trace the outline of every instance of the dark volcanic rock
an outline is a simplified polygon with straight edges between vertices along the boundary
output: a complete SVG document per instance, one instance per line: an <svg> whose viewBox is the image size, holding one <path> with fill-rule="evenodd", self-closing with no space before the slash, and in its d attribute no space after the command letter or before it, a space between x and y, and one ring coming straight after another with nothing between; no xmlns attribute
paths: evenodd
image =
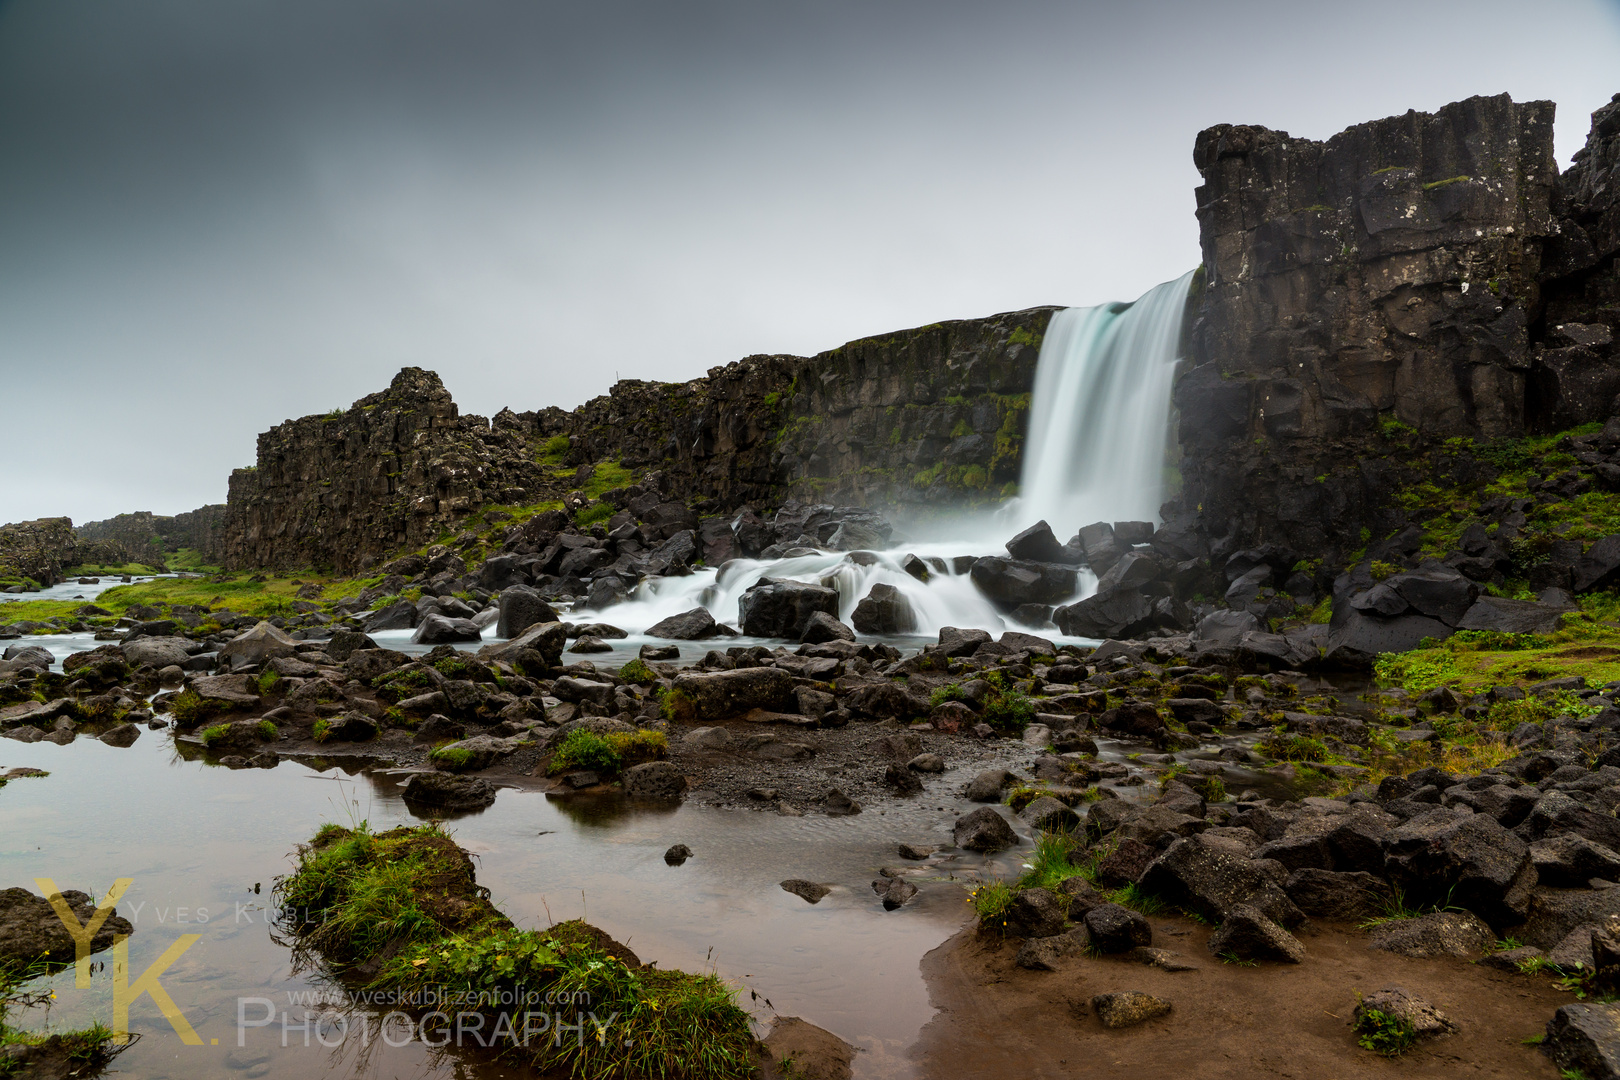
<svg viewBox="0 0 1620 1080"><path fill-rule="evenodd" d="M1209 939L1207 944L1210 951L1218 956L1230 954L1242 959L1297 964L1306 957L1303 944L1252 905L1238 904L1229 909L1221 925Z"/></svg>
<svg viewBox="0 0 1620 1080"><path fill-rule="evenodd" d="M1496 935L1486 923L1472 913L1441 911L1416 918L1392 920L1375 927L1370 934L1368 947L1417 958L1448 956L1471 958L1489 950L1495 943Z"/></svg>
<svg viewBox="0 0 1620 1080"><path fill-rule="evenodd" d="M747 590L739 600L739 625L743 634L751 636L801 639L812 613L822 611L836 618L838 611L838 593L831 588L794 581L764 578Z"/></svg>
<svg viewBox="0 0 1620 1080"><path fill-rule="evenodd" d="M1544 1049L1560 1069L1576 1071L1588 1080L1615 1080L1620 1077L1620 1004L1576 1002L1561 1006L1547 1026L1547 1038Z"/></svg>
<svg viewBox="0 0 1620 1080"><path fill-rule="evenodd" d="M912 632L915 628L915 616L909 602L896 586L878 583L872 586L867 595L855 607L851 620L857 632L872 634L903 634Z"/></svg>
<svg viewBox="0 0 1620 1080"><path fill-rule="evenodd" d="M475 642L481 640L481 629L469 619L451 618L442 615L432 614L424 618L411 639L413 643L433 645L461 642Z"/></svg>
<svg viewBox="0 0 1620 1080"><path fill-rule="evenodd" d="M970 572L972 582L990 599L1011 608L1024 604L1055 604L1068 598L1076 591L1076 572L1074 567L1060 564L1006 559L991 556L976 560Z"/></svg>
<svg viewBox="0 0 1620 1080"><path fill-rule="evenodd" d="M1168 1014L1173 1009L1170 1001L1137 991L1123 991L1096 995L1091 1000L1091 1007L1105 1028L1116 1029L1127 1027Z"/></svg>
<svg viewBox="0 0 1620 1080"><path fill-rule="evenodd" d="M1146 918L1136 912L1112 903L1103 903L1092 907L1084 913L1083 919L1092 947L1099 953L1106 954L1127 952L1134 948L1152 945L1152 929Z"/></svg>
<svg viewBox="0 0 1620 1080"><path fill-rule="evenodd" d="M959 818L953 826L953 837L957 846L968 850L982 852L995 852L1017 844L1017 837L1011 826L993 807L985 806Z"/></svg>
<svg viewBox="0 0 1620 1080"><path fill-rule="evenodd" d="M787 672L777 668L744 668L718 672L684 672L676 678L672 690L684 700L677 706L677 718L686 722L723 720L756 709L772 712L789 712L794 708L793 679Z"/></svg>
<svg viewBox="0 0 1620 1080"><path fill-rule="evenodd" d="M498 601L499 609L496 636L506 639L516 638L531 627L538 624L560 622L560 616L533 588L520 584L507 587L500 593Z"/></svg>
<svg viewBox="0 0 1620 1080"><path fill-rule="evenodd" d="M412 774L401 795L408 804L451 811L480 810L494 803L497 790L494 785L480 777L463 776L439 772Z"/></svg>
<svg viewBox="0 0 1620 1080"><path fill-rule="evenodd" d="M58 963L71 963L75 959L76 944L48 898L34 894L23 888L15 887L0 890L0 961L12 962L22 966L43 958ZM112 946L115 935L133 933L134 928L128 920L118 916L115 909L91 938L91 952L98 952ZM87 926L95 916L97 906L90 896L78 890L66 890L59 894L81 926Z"/></svg>
<svg viewBox="0 0 1620 1080"><path fill-rule="evenodd" d="M648 628L646 634L651 637L675 640L699 640L714 636L716 624L711 614L706 608L698 607L686 612L663 619Z"/></svg>
<svg viewBox="0 0 1620 1080"><path fill-rule="evenodd" d="M1141 884L1144 889L1216 921L1223 921L1236 906L1246 904L1284 927L1298 926L1305 917L1279 886L1262 872L1247 858L1196 835L1175 841L1142 873Z"/></svg>

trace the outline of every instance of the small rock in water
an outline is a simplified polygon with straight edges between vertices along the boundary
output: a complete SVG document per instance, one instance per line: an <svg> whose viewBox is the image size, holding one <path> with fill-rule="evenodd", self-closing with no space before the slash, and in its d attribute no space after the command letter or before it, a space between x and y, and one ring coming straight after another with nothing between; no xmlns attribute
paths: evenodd
<svg viewBox="0 0 1620 1080"><path fill-rule="evenodd" d="M905 796L920 793L923 789L923 785L920 779L907 768L894 764L886 766L882 780L897 795Z"/></svg>
<svg viewBox="0 0 1620 1080"><path fill-rule="evenodd" d="M571 773L564 777L564 781L572 787L578 789L595 786L600 783L600 779L596 773L588 770Z"/></svg>
<svg viewBox="0 0 1620 1080"><path fill-rule="evenodd" d="M898 847L898 853L901 858L918 861L925 860L940 849L934 845L917 845L901 843Z"/></svg>
<svg viewBox="0 0 1620 1080"><path fill-rule="evenodd" d="M640 647L639 656L643 661L672 661L679 660L680 656L679 647L672 645L661 645L645 644Z"/></svg>
<svg viewBox="0 0 1620 1080"><path fill-rule="evenodd" d="M612 646L602 639L594 635L588 635L579 637L568 651L572 653L599 653L612 651Z"/></svg>
<svg viewBox="0 0 1620 1080"><path fill-rule="evenodd" d="M1169 1013L1173 1007L1169 1001L1138 991L1126 991L1097 995L1091 999L1091 1006L1105 1028L1118 1029L1134 1025Z"/></svg>
<svg viewBox="0 0 1620 1080"><path fill-rule="evenodd" d="M861 813L861 805L837 788L831 788L827 793L822 802L822 808L825 813L834 816L846 816Z"/></svg>
<svg viewBox="0 0 1620 1080"><path fill-rule="evenodd" d="M668 848L664 854L664 860L668 865L675 866L682 865L693 854L690 848L684 844L677 843Z"/></svg>
<svg viewBox="0 0 1620 1080"><path fill-rule="evenodd" d="M828 886L802 879L789 879L781 882L780 887L784 890L800 897L810 903L815 904L832 890Z"/></svg>
<svg viewBox="0 0 1620 1080"><path fill-rule="evenodd" d="M933 773L943 773L946 768L946 763L940 755L931 753L922 753L911 759L908 763L908 768L915 771Z"/></svg>
<svg viewBox="0 0 1620 1080"><path fill-rule="evenodd" d="M872 885L875 892L882 897L883 908L890 911L897 909L917 894L918 890L915 885L902 879L886 877L873 881Z"/></svg>
<svg viewBox="0 0 1620 1080"><path fill-rule="evenodd" d="M1002 850L1017 843L1017 836L1009 823L993 807L984 806L958 819L953 828L953 836L957 846L969 850L988 853Z"/></svg>

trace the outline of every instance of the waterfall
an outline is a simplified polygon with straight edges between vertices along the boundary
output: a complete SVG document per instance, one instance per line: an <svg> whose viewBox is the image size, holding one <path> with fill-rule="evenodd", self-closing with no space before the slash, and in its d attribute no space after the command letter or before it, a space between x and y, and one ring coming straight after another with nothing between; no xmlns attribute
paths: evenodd
<svg viewBox="0 0 1620 1080"><path fill-rule="evenodd" d="M1083 525L1098 521L1156 520L1165 494L1165 450L1169 435L1170 395L1185 305L1192 277L1192 273L1155 287L1135 303L1064 309L1052 317L1041 345L1022 469L1020 497L1011 516L1023 525L1046 519L1062 541Z"/></svg>
<svg viewBox="0 0 1620 1080"><path fill-rule="evenodd" d="M1062 542L1094 521L1156 520L1163 496L1171 385L1191 274L1156 287L1134 303L1059 310L1049 323L1039 355L1022 471L1021 494L990 522L965 518L959 538L900 544L863 566L836 552L773 560L741 559L685 576L643 581L632 598L601 613L599 617L632 632L632 643L652 623L702 605L720 622L736 625L740 595L762 577L818 582L838 590L840 618L847 623L855 606L876 583L896 586L912 605L919 635L935 636L941 626L976 627L997 633L1011 624L965 575L937 569L925 584L900 568L906 553L949 561L952 556L1006 554L1001 544L1019 529L1044 517ZM1095 577L1082 569L1074 601L1094 590Z"/></svg>

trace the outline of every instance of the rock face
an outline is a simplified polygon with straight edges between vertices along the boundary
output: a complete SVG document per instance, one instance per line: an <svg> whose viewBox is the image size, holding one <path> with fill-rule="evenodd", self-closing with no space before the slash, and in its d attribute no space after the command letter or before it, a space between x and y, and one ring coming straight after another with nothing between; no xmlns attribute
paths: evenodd
<svg viewBox="0 0 1620 1080"><path fill-rule="evenodd" d="M124 550L118 545L106 543L82 544L74 533L71 518L61 517L0 525L0 579L9 583L26 578L43 587L61 582L63 568L82 563L99 562L118 563L127 561Z"/></svg>
<svg viewBox="0 0 1620 1080"><path fill-rule="evenodd" d="M256 466L232 472L222 533L225 562L234 567L287 567L316 565L351 573L369 567L386 552L419 547L484 503L521 503L539 495L547 480L519 432L474 416L463 417L435 372L405 367L386 390L357 400L348 410L291 420L259 435Z"/></svg>
<svg viewBox="0 0 1620 1080"><path fill-rule="evenodd" d="M1202 506L1202 529L1239 547L1268 540L1315 553L1345 554L1365 527L1382 537L1400 524L1387 502L1390 466L1369 468L1364 459L1386 459L1409 428L1426 438L1495 438L1604 418L1620 385L1620 372L1609 366L1604 334L1553 350L1542 345L1544 315L1589 323L1588 313L1614 301L1615 185L1598 179L1615 163L1617 105L1600 110L1582 163L1560 178L1552 152L1552 103L1516 103L1505 96L1472 98L1427 114L1414 112L1356 126L1323 143L1257 127L1220 124L1199 134L1193 155L1205 183L1197 190L1205 275L1192 301L1191 368L1177 384L1185 507Z"/></svg>
<svg viewBox="0 0 1620 1080"><path fill-rule="evenodd" d="M211 504L172 517L144 511L123 514L101 521L84 523L73 529L81 543L107 543L122 549L130 560L161 569L172 554L182 549L194 549L206 564L219 564L223 554L220 544L220 528L225 512L225 504Z"/></svg>

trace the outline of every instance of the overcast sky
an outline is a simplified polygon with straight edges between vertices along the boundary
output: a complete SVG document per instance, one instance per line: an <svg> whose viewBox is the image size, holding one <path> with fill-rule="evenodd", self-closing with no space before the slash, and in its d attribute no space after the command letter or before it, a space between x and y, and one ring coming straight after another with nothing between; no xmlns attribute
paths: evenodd
<svg viewBox="0 0 1620 1080"><path fill-rule="evenodd" d="M326 411L382 387L403 364L437 369L465 413L576 405L623 377L681 380L754 352L813 353L870 333L1036 305L1126 300L1198 263L1192 138L1214 122L1257 123L1320 139L1358 122L1484 93L1556 100L1560 164L1583 143L1592 111L1620 89L1620 1L1437 4L905 2L497 2L486 0L0 0L0 522L67 513L80 522L140 508L170 514L224 499L229 469L253 462L256 433L289 417Z"/></svg>

